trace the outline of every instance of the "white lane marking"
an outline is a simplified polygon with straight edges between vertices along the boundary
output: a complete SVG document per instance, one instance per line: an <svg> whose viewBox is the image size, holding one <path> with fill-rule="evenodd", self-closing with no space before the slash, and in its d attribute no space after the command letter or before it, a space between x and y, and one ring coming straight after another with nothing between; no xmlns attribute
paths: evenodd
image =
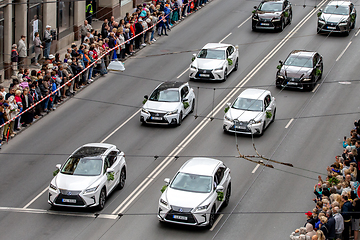
<svg viewBox="0 0 360 240"><path fill-rule="evenodd" d="M312 91L314 93L317 89L319 86L319 84L317 84Z"/></svg>
<svg viewBox="0 0 360 240"><path fill-rule="evenodd" d="M140 109L137 111L130 117L119 126L111 133L100 142L101 143L103 143L114 134L128 122L134 117L142 110Z"/></svg>
<svg viewBox="0 0 360 240"><path fill-rule="evenodd" d="M250 19L251 19L252 15L250 15L245 21L240 24L237 28L239 28L243 25Z"/></svg>
<svg viewBox="0 0 360 240"><path fill-rule="evenodd" d="M189 70L190 67L189 67L181 73L177 78L178 79Z"/></svg>
<svg viewBox="0 0 360 240"><path fill-rule="evenodd" d="M25 208L7 207L0 207L0 211L7 212L24 213L43 214L59 215L64 216L86 217L90 218L94 218L113 219L117 219L118 217L118 215L105 214L100 214L96 216L95 214L79 213L60 212L47 210L41 209L33 209L29 208L23 209Z"/></svg>
<svg viewBox="0 0 360 240"><path fill-rule="evenodd" d="M287 128L288 128L293 121L295 119L294 118L290 119L290 120L286 126L284 127Z"/></svg>
<svg viewBox="0 0 360 240"><path fill-rule="evenodd" d="M359 30L356 32L355 37L360 33L360 27Z"/></svg>
<svg viewBox="0 0 360 240"><path fill-rule="evenodd" d="M253 170L252 173L253 175L259 167L260 165L261 164L257 164Z"/></svg>
<svg viewBox="0 0 360 240"><path fill-rule="evenodd" d="M179 154L196 135L211 121L210 117L214 114L215 115L222 109L226 102L233 98L250 79L269 61L272 56L276 54L280 49L297 31L301 26L305 24L310 18L327 0L323 0L318 6L318 8L314 9L302 20L296 25L294 29L290 31L282 41L264 58L256 65L256 67L249 72L228 94L214 109L214 110L209 113L183 140L157 167L152 171L134 191L111 213L114 214L123 213L126 209L144 190L146 186L150 184L162 171L164 169L171 163L175 156Z"/></svg>
<svg viewBox="0 0 360 240"><path fill-rule="evenodd" d="M22 208L25 209L27 208L34 202L43 194L48 190L48 187L47 187L41 192L27 204Z"/></svg>
<svg viewBox="0 0 360 240"><path fill-rule="evenodd" d="M231 32L220 41L219 42L219 43L223 43L221 42L223 41L232 34Z"/></svg>
<svg viewBox="0 0 360 240"><path fill-rule="evenodd" d="M337 61L341 58L350 45L351 45L352 41L350 41L346 47L341 53L336 60Z"/></svg>
<svg viewBox="0 0 360 240"><path fill-rule="evenodd" d="M215 222L209 231L213 231L218 223L219 223L220 220L223 216L223 214L220 214Z"/></svg>

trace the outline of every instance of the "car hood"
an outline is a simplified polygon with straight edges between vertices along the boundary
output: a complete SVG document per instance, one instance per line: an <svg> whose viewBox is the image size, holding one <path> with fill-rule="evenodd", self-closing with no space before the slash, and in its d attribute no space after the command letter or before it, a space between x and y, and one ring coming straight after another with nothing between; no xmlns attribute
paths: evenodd
<svg viewBox="0 0 360 240"><path fill-rule="evenodd" d="M209 59L197 59L199 58L195 59L193 63L191 64L200 69L204 69L211 70L213 69L222 67L225 63L225 60Z"/></svg>
<svg viewBox="0 0 360 240"><path fill-rule="evenodd" d="M228 112L226 113L228 117L229 117L234 120L235 119L239 119L237 120L247 122L250 121L252 119L259 119L260 115L261 117L262 112L256 111L248 111L231 108L230 108Z"/></svg>
<svg viewBox="0 0 360 240"><path fill-rule="evenodd" d="M181 102L168 102L152 101L149 100L144 104L143 108L144 108L150 111L159 112L163 112L165 113L177 109L180 103Z"/></svg>
<svg viewBox="0 0 360 240"><path fill-rule="evenodd" d="M321 18L325 20L326 22L339 23L342 21L347 19L349 17L346 15L342 15L328 14L322 13L321 16Z"/></svg>
<svg viewBox="0 0 360 240"><path fill-rule="evenodd" d="M84 190L101 177L101 175L97 176L77 176L58 173L55 178L55 182L56 186L60 189L76 191L80 191Z"/></svg>
<svg viewBox="0 0 360 240"><path fill-rule="evenodd" d="M208 198L211 194L211 192L209 193L200 193L184 191L178 190L168 187L164 193L166 199L169 205L181 207L186 208L195 208L197 207Z"/></svg>
<svg viewBox="0 0 360 240"><path fill-rule="evenodd" d="M289 78L295 78L306 77L310 76L311 73L313 69L311 68L304 67L290 66L285 66L285 65L281 68L280 73L280 74Z"/></svg>
<svg viewBox="0 0 360 240"><path fill-rule="evenodd" d="M281 15L281 12L271 12L257 11L256 14L257 14L259 18L270 19L275 18L273 17L277 17Z"/></svg>

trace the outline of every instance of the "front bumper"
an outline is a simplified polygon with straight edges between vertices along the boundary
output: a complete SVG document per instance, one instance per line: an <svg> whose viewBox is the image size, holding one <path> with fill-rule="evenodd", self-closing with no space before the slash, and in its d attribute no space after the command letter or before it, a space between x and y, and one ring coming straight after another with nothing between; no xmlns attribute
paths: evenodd
<svg viewBox="0 0 360 240"><path fill-rule="evenodd" d="M276 86L278 87L287 88L304 89L310 88L313 86L314 82L310 81L304 81L306 82L298 81L292 81L291 79L287 79L277 78L276 81Z"/></svg>
<svg viewBox="0 0 360 240"><path fill-rule="evenodd" d="M186 225L199 226L205 226L209 224L208 219L209 221L210 214L209 210L207 210L195 212L191 209L184 208L173 206L170 208L162 204L159 204L158 215L157 215L160 221L173 223Z"/></svg>
<svg viewBox="0 0 360 240"><path fill-rule="evenodd" d="M78 207L83 208L96 206L99 204L97 201L99 198L99 191L91 192L93 193L84 194L80 191L71 191L60 189L62 190L55 190L49 187L48 198L48 203L54 206L74 207Z"/></svg>
<svg viewBox="0 0 360 240"><path fill-rule="evenodd" d="M164 125L177 124L178 122L179 115L178 113L169 115L165 113L150 112L150 111L147 113L143 111L141 111L140 120L141 122L149 124L157 124Z"/></svg>
<svg viewBox="0 0 360 240"><path fill-rule="evenodd" d="M281 20L277 21L273 21L270 19L260 19L256 20L252 19L252 24L253 28L258 29L266 29L270 30L281 29Z"/></svg>
<svg viewBox="0 0 360 240"><path fill-rule="evenodd" d="M261 134L262 132L263 126L263 122L259 123L251 124L246 123L248 122L239 122L229 121L225 119L224 118L223 125L223 130L224 130L228 132L238 133L245 134Z"/></svg>
<svg viewBox="0 0 360 240"><path fill-rule="evenodd" d="M220 80L224 79L224 70L217 70L211 69L213 70L198 69L190 68L189 78L193 79L204 80Z"/></svg>
<svg viewBox="0 0 360 240"><path fill-rule="evenodd" d="M342 33L350 31L350 25L347 23L342 23L338 24L336 23L332 23L320 22L318 21L317 31L320 32L327 32Z"/></svg>

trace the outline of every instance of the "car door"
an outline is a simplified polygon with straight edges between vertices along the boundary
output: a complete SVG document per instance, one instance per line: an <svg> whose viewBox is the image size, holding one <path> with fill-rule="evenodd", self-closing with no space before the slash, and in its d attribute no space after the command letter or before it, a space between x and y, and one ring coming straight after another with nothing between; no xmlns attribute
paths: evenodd
<svg viewBox="0 0 360 240"><path fill-rule="evenodd" d="M290 6L289 2L285 0L283 4L283 14L285 23L288 23L290 15Z"/></svg>
<svg viewBox="0 0 360 240"><path fill-rule="evenodd" d="M193 100L190 95L189 88L187 85L183 85L180 92L181 96L182 107L184 114L185 112L184 117L191 111L192 102ZM188 101L183 101L186 100ZM186 105L186 109L185 107Z"/></svg>
<svg viewBox="0 0 360 240"><path fill-rule="evenodd" d="M107 193L108 194L112 191L118 182L119 177L120 173L119 165L117 159L118 152L116 151L112 151L105 157L104 166L105 172L107 176L106 170L109 168L113 168L114 172L113 171L114 179L109 181L108 176L105 177L107 177L106 181Z"/></svg>
<svg viewBox="0 0 360 240"><path fill-rule="evenodd" d="M315 54L313 60L314 68L314 72L313 72L315 79L316 82L319 79L321 71L322 71L321 67L322 63L321 65L321 59L319 55L320 54Z"/></svg>
<svg viewBox="0 0 360 240"><path fill-rule="evenodd" d="M356 10L352 2L350 5L350 18L351 26L355 26L351 24L354 24L354 21L356 21Z"/></svg>
<svg viewBox="0 0 360 240"><path fill-rule="evenodd" d="M228 177L227 176L228 174L227 167L223 164L219 166L215 172L214 177L215 192L216 196L215 205L216 203L216 210L218 211L222 204L225 199L225 197L229 181ZM223 191L223 197L224 197L221 202L217 197L218 193L216 191L216 187L220 185L223 186L224 190Z"/></svg>
<svg viewBox="0 0 360 240"><path fill-rule="evenodd" d="M274 109L273 105L274 105L273 99L269 93L264 99L264 103L265 119L265 126L267 126L271 121L274 113ZM271 116L270 118L269 116L268 118L270 112ZM267 113L268 111L269 113Z"/></svg>
<svg viewBox="0 0 360 240"><path fill-rule="evenodd" d="M229 46L226 51L228 56L227 58L228 60L228 72L232 71L235 65L236 60L235 51L233 47L231 46ZM229 61L230 60L232 61Z"/></svg>

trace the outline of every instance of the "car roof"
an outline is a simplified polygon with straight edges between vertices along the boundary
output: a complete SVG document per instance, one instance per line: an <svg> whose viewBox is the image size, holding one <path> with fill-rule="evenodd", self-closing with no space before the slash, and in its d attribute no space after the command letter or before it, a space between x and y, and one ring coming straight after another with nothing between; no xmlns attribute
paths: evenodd
<svg viewBox="0 0 360 240"><path fill-rule="evenodd" d="M326 5L343 5L348 6L353 2L349 1L331 1Z"/></svg>
<svg viewBox="0 0 360 240"><path fill-rule="evenodd" d="M76 155L80 157L91 157L100 156L106 152L116 148L116 146L112 144L100 143L89 143L82 146L75 150L72 154L72 156Z"/></svg>
<svg viewBox="0 0 360 240"><path fill-rule="evenodd" d="M217 48L216 49L224 50L228 49L226 48L233 45L229 44L221 43L208 43L202 48L205 49L211 49L215 48L213 49Z"/></svg>
<svg viewBox="0 0 360 240"><path fill-rule="evenodd" d="M183 85L187 84L187 82L170 81L166 81L168 82L164 82L159 85L158 86L156 89L163 90L174 88L178 88L182 86Z"/></svg>
<svg viewBox="0 0 360 240"><path fill-rule="evenodd" d="M265 2L283 2L286 0L263 0L262 3Z"/></svg>
<svg viewBox="0 0 360 240"><path fill-rule="evenodd" d="M239 96L239 97L251 99L261 99L265 97L267 93L271 95L271 92L267 90L259 89L249 89L251 88L244 90Z"/></svg>
<svg viewBox="0 0 360 240"><path fill-rule="evenodd" d="M213 176L214 173L218 165L222 164L222 161L216 159L201 157L197 157L199 158L193 158L184 163L184 165L180 168L179 172L182 172L192 174L208 176Z"/></svg>
<svg viewBox="0 0 360 240"><path fill-rule="evenodd" d="M313 51L303 50L294 50L288 55L299 55L297 56L301 55L303 57L307 56L310 57L314 56L317 53Z"/></svg>

